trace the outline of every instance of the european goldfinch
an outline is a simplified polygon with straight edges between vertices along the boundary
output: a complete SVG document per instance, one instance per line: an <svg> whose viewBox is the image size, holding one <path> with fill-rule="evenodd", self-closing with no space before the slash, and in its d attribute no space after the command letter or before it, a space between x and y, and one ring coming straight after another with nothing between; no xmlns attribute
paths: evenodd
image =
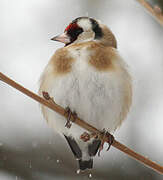
<svg viewBox="0 0 163 180"><path fill-rule="evenodd" d="M117 43L115 37L108 27L92 18L86 17L79 17L71 22L66 28L63 34L62 34L51 39L57 41L64 43L66 45L56 51L50 60L41 77L39 93L42 97L42 92L48 92L51 97L54 97L56 103L64 107L69 107L73 113L73 110L82 119L93 126L102 131L104 129L110 133L115 131L121 124L126 117L130 107L132 99L132 87L131 78L126 64L117 52ZM44 106L41 107L43 115L50 127L51 127L65 138L69 145L75 157L78 161L80 170L92 169L93 165L93 156L95 156L100 146L101 142L99 139L91 138L87 138L89 133L84 129L75 124L74 124L69 128L65 126L66 122L65 118Z"/></svg>

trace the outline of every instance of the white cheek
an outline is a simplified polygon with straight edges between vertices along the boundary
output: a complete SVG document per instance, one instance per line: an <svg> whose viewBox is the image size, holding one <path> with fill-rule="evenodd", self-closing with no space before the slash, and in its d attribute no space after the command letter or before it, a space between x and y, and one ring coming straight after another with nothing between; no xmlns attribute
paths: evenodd
<svg viewBox="0 0 163 180"><path fill-rule="evenodd" d="M80 34L75 42L76 43L83 42L90 41L94 40L95 35L93 31L89 31L91 32L84 32Z"/></svg>

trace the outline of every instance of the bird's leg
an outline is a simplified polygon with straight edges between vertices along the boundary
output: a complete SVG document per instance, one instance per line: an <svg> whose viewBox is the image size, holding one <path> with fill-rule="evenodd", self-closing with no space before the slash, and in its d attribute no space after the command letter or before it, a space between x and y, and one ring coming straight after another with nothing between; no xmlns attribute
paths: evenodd
<svg viewBox="0 0 163 180"><path fill-rule="evenodd" d="M85 142L89 141L91 138L90 134L86 132L85 131L82 135L81 133L80 139L81 139Z"/></svg>
<svg viewBox="0 0 163 180"><path fill-rule="evenodd" d="M90 133L90 134L86 132L85 131L82 135L81 133L80 139L81 139L85 142L89 141L91 138L98 139L100 139L100 135L97 133Z"/></svg>
<svg viewBox="0 0 163 180"><path fill-rule="evenodd" d="M104 129L103 130L100 136L101 142L100 148L99 149L98 156L100 156L100 154L103 149L104 143L106 142L105 138L106 140L106 136L108 140L107 141L107 142L109 145L107 149L107 152L109 150L114 140L114 136L112 135Z"/></svg>
<svg viewBox="0 0 163 180"><path fill-rule="evenodd" d="M114 141L114 136L107 132L106 131L106 135L108 139L107 143L109 144L108 149L107 147L107 152L109 150L111 146Z"/></svg>
<svg viewBox="0 0 163 180"><path fill-rule="evenodd" d="M70 120L72 115L73 117L73 123L75 121L77 117L77 113L75 112L76 111L72 112L69 107L66 107L65 112L66 117L67 115L67 121L65 125L65 127L70 128L72 124ZM55 104L55 102L53 98L51 97L50 96L48 92L43 91L42 94L45 99Z"/></svg>
<svg viewBox="0 0 163 180"><path fill-rule="evenodd" d="M97 138L99 137L97 133L92 133L90 134L86 132L85 131L82 135L81 133L80 139L81 139L85 142L89 141L91 138L99 139Z"/></svg>
<svg viewBox="0 0 163 180"><path fill-rule="evenodd" d="M71 117L72 115L74 120L73 120L74 122L77 117L77 114L74 110L73 113L69 107L66 107L65 112L66 117L67 115L67 123L66 121L65 127L69 128L67 129L71 128L72 124L71 121Z"/></svg>
<svg viewBox="0 0 163 180"><path fill-rule="evenodd" d="M67 121L65 125L65 127L70 128L72 124L70 120L72 113L72 112L69 107L66 107L65 112L65 116L67 113Z"/></svg>
<svg viewBox="0 0 163 180"><path fill-rule="evenodd" d="M99 148L98 155L99 157L100 155L100 154L103 149L104 143L105 143L106 133L107 133L105 129L103 129L103 130L99 136L101 140L101 144Z"/></svg>

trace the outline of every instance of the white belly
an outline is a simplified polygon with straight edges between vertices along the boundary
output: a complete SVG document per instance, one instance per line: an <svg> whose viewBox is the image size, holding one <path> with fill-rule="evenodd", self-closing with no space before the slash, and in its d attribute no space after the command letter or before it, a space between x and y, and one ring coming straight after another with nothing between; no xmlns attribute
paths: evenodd
<svg viewBox="0 0 163 180"><path fill-rule="evenodd" d="M125 68L125 63L120 58L117 62L118 71L110 71L104 72L98 71L94 68L88 64L87 57L83 57L79 56L73 65L71 72L61 76L54 77L49 85L46 86L46 89L41 89L41 91L48 91L51 97L54 97L55 102L65 108L68 106L71 110L76 112L80 118L84 120L94 126L99 130L103 130L104 128L110 132L114 131L122 122L126 116L128 110L131 103L131 86L130 77ZM78 138L85 130L74 123L69 130L65 127L66 119L53 111L43 106L44 110L44 115L47 119L48 123L54 130L64 134L73 136L74 138ZM52 68L47 68L46 72ZM78 57L78 54L73 55Z"/></svg>
<svg viewBox="0 0 163 180"><path fill-rule="evenodd" d="M124 84L125 78L119 74L114 72L101 72L95 71L92 67L85 68L81 66L81 69L77 68L78 63L74 67L73 72L63 76L55 78L51 87L48 91L50 96L54 97L55 102L63 107L70 107L71 110L76 112L80 118L84 120L94 126L100 130L104 129L104 128L110 132L115 130L121 123L124 118L122 116L124 109L128 108L128 105L125 101L126 93L128 93ZM46 107L46 117L50 126L57 131L78 138L85 130L81 128L74 124L72 126L70 129L65 128L65 124L66 122L65 118L50 110Z"/></svg>

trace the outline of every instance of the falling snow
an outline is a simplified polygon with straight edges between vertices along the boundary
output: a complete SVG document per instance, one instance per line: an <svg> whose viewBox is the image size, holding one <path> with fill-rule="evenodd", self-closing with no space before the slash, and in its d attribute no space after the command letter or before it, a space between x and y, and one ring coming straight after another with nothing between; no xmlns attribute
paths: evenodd
<svg viewBox="0 0 163 180"><path fill-rule="evenodd" d="M79 169L75 172L78 174L80 174L80 169Z"/></svg>
<svg viewBox="0 0 163 180"><path fill-rule="evenodd" d="M90 173L88 177L91 178L92 178L92 174Z"/></svg>

